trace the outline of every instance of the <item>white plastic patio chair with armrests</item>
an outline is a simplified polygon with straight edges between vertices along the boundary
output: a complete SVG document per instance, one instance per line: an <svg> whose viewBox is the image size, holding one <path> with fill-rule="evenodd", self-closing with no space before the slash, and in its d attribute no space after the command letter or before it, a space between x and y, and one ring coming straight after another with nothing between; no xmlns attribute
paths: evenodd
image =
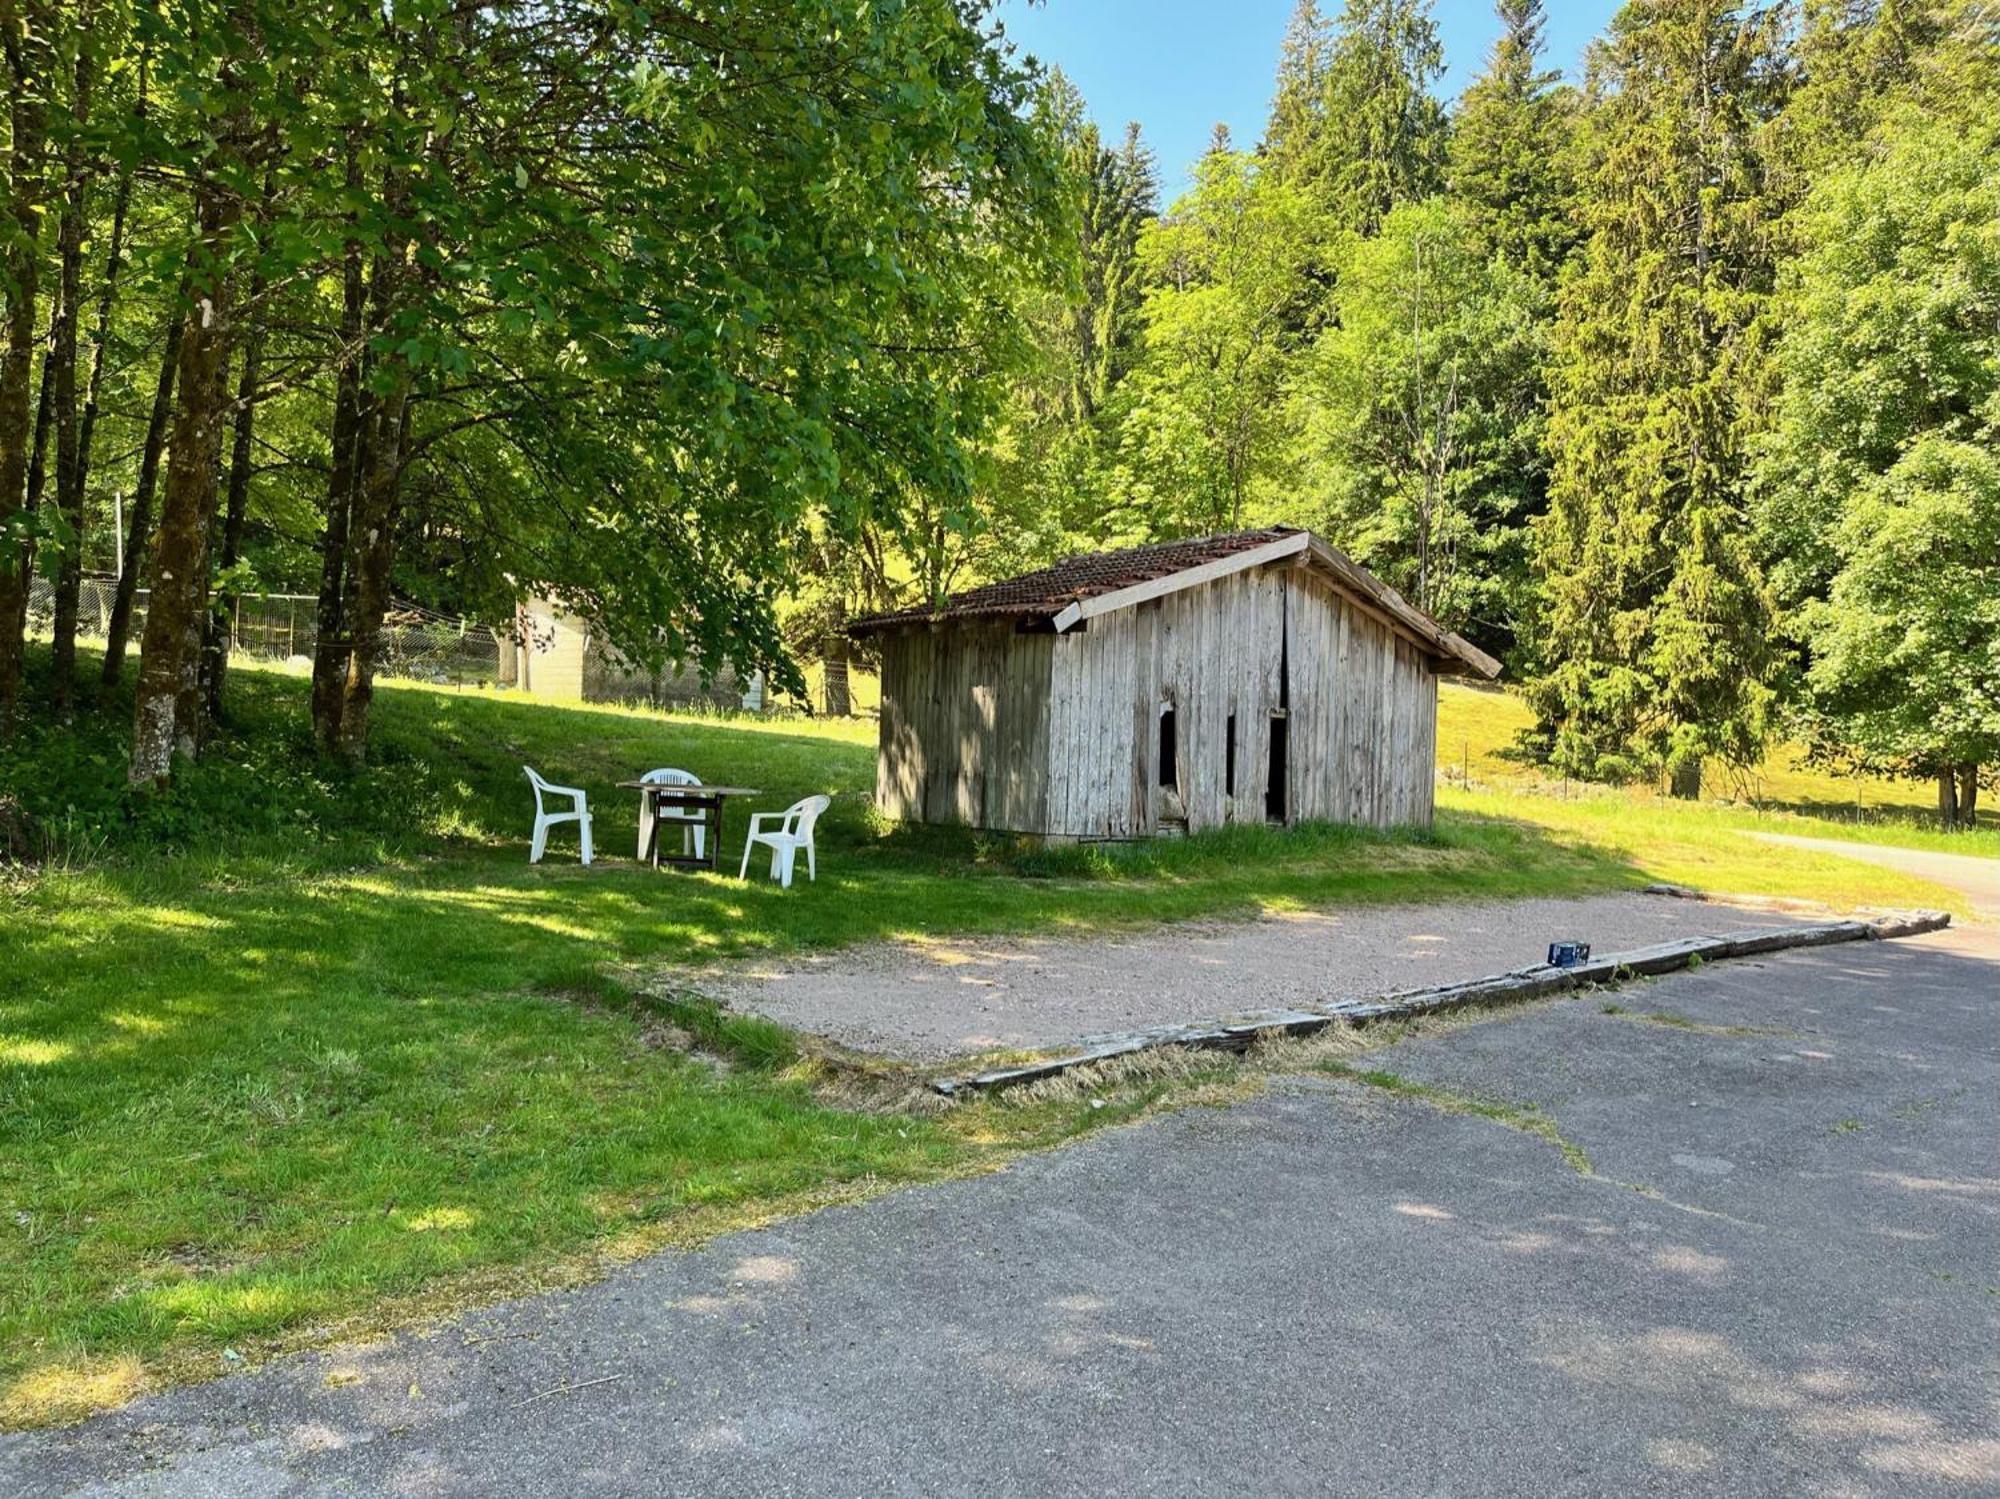
<svg viewBox="0 0 2000 1499"><path fill-rule="evenodd" d="M750 821L739 879L745 878L752 849L761 844L772 849L772 874L786 889L791 885L796 853L803 847L807 858L809 879L816 880L816 860L814 842L814 824L831 803L827 795L815 795L800 800L784 811L755 814ZM775 822L779 825L771 831L762 831L763 824Z"/></svg>
<svg viewBox="0 0 2000 1499"><path fill-rule="evenodd" d="M581 789L557 785L549 782L532 768L524 765L523 769L533 788L536 802L536 812L531 844L530 864L540 862L544 854L549 827L573 821L579 824L581 841L581 863L587 866L592 860L591 815L587 807L586 793ZM572 811L549 812L544 797L569 797L573 804Z"/></svg>
<svg viewBox="0 0 2000 1499"><path fill-rule="evenodd" d="M683 825L683 854L688 853L691 842L693 858L705 858L706 814L701 810L683 807L659 806L657 812L658 821L675 823ZM694 774L676 768L664 767L646 772L640 779L644 782L661 785L699 787L702 783ZM637 858L646 859L656 814L656 803L652 794L642 792Z"/></svg>

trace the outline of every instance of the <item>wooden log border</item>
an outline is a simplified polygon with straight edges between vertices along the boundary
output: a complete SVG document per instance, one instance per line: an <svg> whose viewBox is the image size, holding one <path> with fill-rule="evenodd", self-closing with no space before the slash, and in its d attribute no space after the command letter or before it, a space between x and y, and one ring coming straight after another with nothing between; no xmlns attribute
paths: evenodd
<svg viewBox="0 0 2000 1499"><path fill-rule="evenodd" d="M1569 968L1537 965L1449 985L1408 990L1293 1009L1252 1012L1229 1019L1164 1026L1088 1039L1074 1053L933 1081L932 1088L949 1098L991 1092L1056 1076L1081 1067L1141 1051L1168 1046L1243 1051L1261 1037L1307 1036L1334 1024L1357 1024L1523 1001L1685 969L1693 964L1861 940L1886 940L1933 932L1949 926L1949 914L1937 911L1891 913L1869 920L1854 919L1675 940L1593 959Z"/></svg>

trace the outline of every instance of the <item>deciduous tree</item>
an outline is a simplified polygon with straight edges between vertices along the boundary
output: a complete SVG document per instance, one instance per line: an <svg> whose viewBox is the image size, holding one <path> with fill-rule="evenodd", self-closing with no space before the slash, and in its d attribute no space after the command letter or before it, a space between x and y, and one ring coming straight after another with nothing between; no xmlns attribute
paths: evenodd
<svg viewBox="0 0 2000 1499"><path fill-rule="evenodd" d="M1292 395L1301 434L1297 452L1304 493L1324 511L1311 517L1344 547L1446 623L1505 648L1525 585L1526 510L1537 498L1539 421L1534 375L1546 346L1534 282L1502 258L1485 256L1468 207L1438 198L1392 210L1376 237L1353 241L1339 268L1335 320L1300 365Z"/></svg>
<svg viewBox="0 0 2000 1499"><path fill-rule="evenodd" d="M1144 306L1148 355L1129 381L1131 404L1121 431L1121 458L1128 495L1150 515L1153 534L1167 535L1233 528L1246 523L1257 487L1279 457L1287 421L1281 394L1288 360L1288 314L1296 305L1317 224L1304 191L1260 168L1251 156L1212 149L1197 168L1195 186L1140 243L1150 285Z"/></svg>
<svg viewBox="0 0 2000 1499"><path fill-rule="evenodd" d="M1981 767L2000 759L2000 479L1994 456L2000 424L2000 136L1991 118L1957 121L1911 106L1884 119L1856 160L1821 177L1795 217L1793 232L1800 254L1783 279L1776 365L1782 389L1754 477L1760 535L1805 668L1796 711L1812 748L1825 761L1939 779L1941 816L1951 824L1976 800Z"/></svg>

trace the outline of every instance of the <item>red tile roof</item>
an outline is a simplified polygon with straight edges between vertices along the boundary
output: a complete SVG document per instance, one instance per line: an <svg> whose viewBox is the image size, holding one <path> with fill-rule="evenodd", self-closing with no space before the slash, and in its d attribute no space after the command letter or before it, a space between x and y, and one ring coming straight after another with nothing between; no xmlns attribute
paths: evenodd
<svg viewBox="0 0 2000 1499"><path fill-rule="evenodd" d="M864 634L937 619L980 617L1013 617L1032 620L1051 619L1071 604L1178 573L1298 534L1298 527L1274 527L1152 544L1073 557L1039 570L948 596L942 608L917 607L856 618L849 627L852 633Z"/></svg>

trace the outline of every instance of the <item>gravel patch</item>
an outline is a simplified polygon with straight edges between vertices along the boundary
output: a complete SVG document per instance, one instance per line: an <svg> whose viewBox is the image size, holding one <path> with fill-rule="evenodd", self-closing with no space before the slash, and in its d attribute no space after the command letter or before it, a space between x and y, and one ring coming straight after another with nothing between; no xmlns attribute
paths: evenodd
<svg viewBox="0 0 2000 1499"><path fill-rule="evenodd" d="M1628 893L1600 897L1358 907L1240 922L1181 922L1143 932L1070 939L1027 936L888 944L793 956L761 966L687 972L676 976L724 1004L857 1048L928 1060L984 1051L1058 1046L1106 1033L1466 980L1544 960L1550 940L1575 938L1604 954L1672 939L1807 922L1812 917L1759 907Z"/></svg>

